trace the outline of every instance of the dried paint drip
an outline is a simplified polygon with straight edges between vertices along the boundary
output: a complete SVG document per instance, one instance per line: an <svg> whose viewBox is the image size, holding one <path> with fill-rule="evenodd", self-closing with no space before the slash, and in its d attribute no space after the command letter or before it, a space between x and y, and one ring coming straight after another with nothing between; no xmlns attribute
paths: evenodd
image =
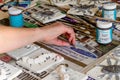
<svg viewBox="0 0 120 80"><path fill-rule="evenodd" d="M120 72L120 64L119 66L118 61L117 59L113 65L112 62L110 58L107 58L107 64L109 65L100 65L98 66L102 67L101 71L103 74L98 76L99 79L101 79L107 75L109 76L105 79L108 80L113 80L111 79L114 75L115 76L115 80L120 80L120 76L119 78Z"/></svg>

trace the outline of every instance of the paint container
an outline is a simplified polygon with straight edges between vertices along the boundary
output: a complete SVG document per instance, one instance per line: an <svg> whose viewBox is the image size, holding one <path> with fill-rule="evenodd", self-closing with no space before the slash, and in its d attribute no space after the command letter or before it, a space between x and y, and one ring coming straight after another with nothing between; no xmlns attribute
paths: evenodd
<svg viewBox="0 0 120 80"><path fill-rule="evenodd" d="M22 10L12 7L11 8L10 7L8 11L9 13L10 26L19 28L22 27L23 27L24 23L22 12Z"/></svg>
<svg viewBox="0 0 120 80"><path fill-rule="evenodd" d="M116 13L117 15L116 7L116 3L111 2L107 2L103 4L102 15L102 17L107 19L116 20Z"/></svg>
<svg viewBox="0 0 120 80"><path fill-rule="evenodd" d="M97 21L96 35L96 39L98 43L103 44L110 44L108 43L112 42L112 23L101 21Z"/></svg>

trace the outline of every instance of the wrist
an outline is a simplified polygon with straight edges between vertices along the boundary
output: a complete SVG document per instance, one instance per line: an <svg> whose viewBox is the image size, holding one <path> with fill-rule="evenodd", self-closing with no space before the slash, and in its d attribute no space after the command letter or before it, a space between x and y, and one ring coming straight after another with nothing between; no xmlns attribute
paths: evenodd
<svg viewBox="0 0 120 80"><path fill-rule="evenodd" d="M44 42L45 41L47 37L46 38L45 30L41 28L36 28L35 31L36 37L38 38L37 41Z"/></svg>

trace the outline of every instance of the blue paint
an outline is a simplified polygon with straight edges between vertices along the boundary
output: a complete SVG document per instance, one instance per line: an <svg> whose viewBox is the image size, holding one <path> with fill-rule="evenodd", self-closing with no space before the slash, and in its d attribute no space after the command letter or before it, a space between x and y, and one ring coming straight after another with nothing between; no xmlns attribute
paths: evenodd
<svg viewBox="0 0 120 80"><path fill-rule="evenodd" d="M24 23L23 16L22 14L17 14L19 15L10 15L9 20L10 18L10 25L13 27L18 27L16 28L23 27Z"/></svg>
<svg viewBox="0 0 120 80"><path fill-rule="evenodd" d="M77 22L73 19L68 17L64 17L63 19L70 22L70 23L77 24Z"/></svg>
<svg viewBox="0 0 120 80"><path fill-rule="evenodd" d="M98 57L94 54L84 50L75 48L76 47L71 47L69 48L76 52L83 55L93 58L97 58Z"/></svg>
<svg viewBox="0 0 120 80"><path fill-rule="evenodd" d="M26 8L28 5L29 4L19 4L18 6Z"/></svg>
<svg viewBox="0 0 120 80"><path fill-rule="evenodd" d="M89 76L88 76L87 80L95 80L95 79Z"/></svg>

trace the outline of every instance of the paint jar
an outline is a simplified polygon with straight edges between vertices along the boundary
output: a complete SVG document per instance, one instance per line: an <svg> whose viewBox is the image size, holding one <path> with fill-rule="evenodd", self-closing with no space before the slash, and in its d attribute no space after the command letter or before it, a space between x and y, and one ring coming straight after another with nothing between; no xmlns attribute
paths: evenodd
<svg viewBox="0 0 120 80"><path fill-rule="evenodd" d="M101 21L97 21L96 35L96 39L98 43L103 44L110 44L108 43L112 42L112 23Z"/></svg>
<svg viewBox="0 0 120 80"><path fill-rule="evenodd" d="M9 13L10 26L19 28L22 27L23 27L24 23L22 12L22 10L12 7L11 8L10 7L8 11Z"/></svg>
<svg viewBox="0 0 120 80"><path fill-rule="evenodd" d="M103 4L102 15L102 17L107 19L116 20L117 11L116 10L116 3L111 2L107 2Z"/></svg>

